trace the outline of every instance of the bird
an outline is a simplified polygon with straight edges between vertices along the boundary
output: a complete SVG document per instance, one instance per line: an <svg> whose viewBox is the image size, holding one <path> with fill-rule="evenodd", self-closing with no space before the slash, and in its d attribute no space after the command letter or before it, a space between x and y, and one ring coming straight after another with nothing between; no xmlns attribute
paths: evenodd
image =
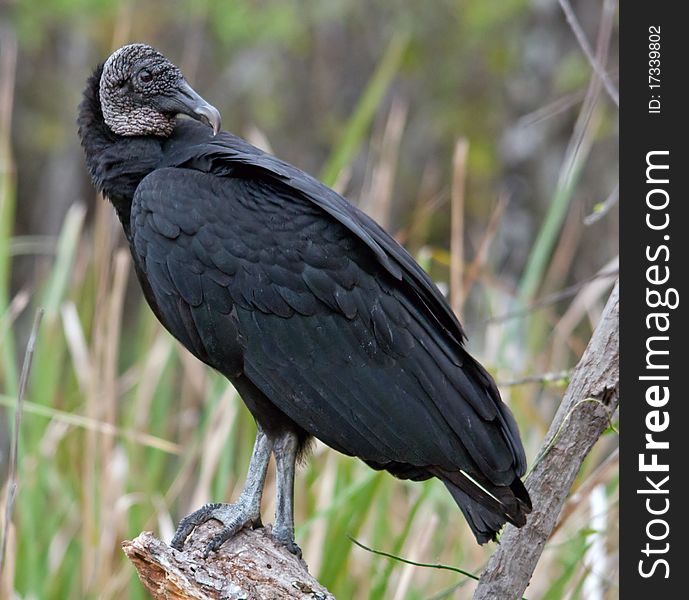
<svg viewBox="0 0 689 600"><path fill-rule="evenodd" d="M521 528L533 506L522 480L527 462L516 422L488 371L465 349L466 334L443 294L408 252L370 217L314 177L221 129L221 114L192 88L177 67L149 44L135 43L120 47L89 76L77 116L78 131L92 183L111 203L121 223L144 296L158 320L194 356L229 379L257 423L257 433L244 487L234 503L208 503L181 520L170 544L180 550L196 527L214 518L223 525L205 547L208 555L243 528L261 526L260 504L271 454L276 463L276 511L272 535L292 553L302 556L294 536L294 470L314 437L333 449L401 479L420 481L436 478L443 483L462 512L478 544L494 540L507 522Z"/></svg>

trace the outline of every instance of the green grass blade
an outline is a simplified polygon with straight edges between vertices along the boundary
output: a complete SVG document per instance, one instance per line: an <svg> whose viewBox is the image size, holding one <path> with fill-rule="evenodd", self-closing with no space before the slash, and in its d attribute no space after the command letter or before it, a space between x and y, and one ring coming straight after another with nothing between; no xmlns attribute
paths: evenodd
<svg viewBox="0 0 689 600"><path fill-rule="evenodd" d="M15 185L11 165L11 159L8 148L0 149L0 317L5 314L10 302L11 244L11 237L15 211ZM15 357L15 341L11 326L0 332L0 346L1 350L0 373L6 391L12 395L16 395L18 390L18 372ZM0 144L4 143L0 139Z"/></svg>

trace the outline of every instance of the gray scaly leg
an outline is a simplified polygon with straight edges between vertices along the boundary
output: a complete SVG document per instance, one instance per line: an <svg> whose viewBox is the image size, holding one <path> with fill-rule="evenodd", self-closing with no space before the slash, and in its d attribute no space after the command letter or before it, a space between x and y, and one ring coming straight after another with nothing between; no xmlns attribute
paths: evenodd
<svg viewBox="0 0 689 600"><path fill-rule="evenodd" d="M195 528L211 519L215 519L223 523L224 528L210 540L205 551L206 557L212 551L216 550L226 541L246 526L256 527L261 525L260 512L260 504L271 452L273 448L273 442L262 430L259 426L250 463L244 488L235 504L220 503L206 504L201 508L182 519L172 540L171 545L178 550L182 549L187 537ZM278 474L280 468L278 462Z"/></svg>
<svg viewBox="0 0 689 600"><path fill-rule="evenodd" d="M286 433L275 440L274 449L276 460L276 507L275 524L273 530L273 536L281 542L294 554L301 558L301 550L294 540L294 512L293 507L295 466L298 447L298 437L292 433Z"/></svg>

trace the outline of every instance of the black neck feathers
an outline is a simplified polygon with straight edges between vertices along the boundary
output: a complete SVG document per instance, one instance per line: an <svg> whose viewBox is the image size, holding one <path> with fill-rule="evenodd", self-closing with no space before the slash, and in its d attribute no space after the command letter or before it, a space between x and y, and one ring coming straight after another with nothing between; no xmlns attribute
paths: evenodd
<svg viewBox="0 0 689 600"><path fill-rule="evenodd" d="M162 154L161 139L153 136L124 137L114 134L105 123L100 103L99 88L103 65L101 64L95 70L88 80L79 109L77 121L79 137L86 156L86 164L94 186L112 202L128 237L131 204L136 187L145 176L159 166Z"/></svg>
<svg viewBox="0 0 689 600"><path fill-rule="evenodd" d="M99 83L103 68L101 63L87 81L87 85L83 93L83 99L79 106L79 111L77 119L78 133L86 155L86 163L93 182L99 191L103 191L103 179L99 160L108 147L115 143L117 139L104 122L99 96Z"/></svg>

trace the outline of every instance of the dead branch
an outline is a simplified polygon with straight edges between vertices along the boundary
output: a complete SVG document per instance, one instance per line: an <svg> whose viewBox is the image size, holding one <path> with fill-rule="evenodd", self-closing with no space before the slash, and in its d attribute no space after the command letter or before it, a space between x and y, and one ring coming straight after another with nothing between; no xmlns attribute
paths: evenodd
<svg viewBox="0 0 689 600"><path fill-rule="evenodd" d="M530 580L547 540L554 528L568 493L584 459L600 436L609 427L611 418L619 403L619 281L615 286L589 344L574 372L569 386L549 431L533 470L526 483L534 508L523 528L507 527L498 549L492 557L482 575L474 595L474 600L512 599L521 598Z"/></svg>
<svg viewBox="0 0 689 600"><path fill-rule="evenodd" d="M211 521L195 529L182 552L175 550L148 532L142 532L135 540L122 542L123 550L135 567L141 580L155 600L262 600L268 598L276 600L335 600L333 596L309 574L305 563L272 538L269 529L242 530L205 559L203 555L205 547L211 536L219 531L220 523Z"/></svg>

